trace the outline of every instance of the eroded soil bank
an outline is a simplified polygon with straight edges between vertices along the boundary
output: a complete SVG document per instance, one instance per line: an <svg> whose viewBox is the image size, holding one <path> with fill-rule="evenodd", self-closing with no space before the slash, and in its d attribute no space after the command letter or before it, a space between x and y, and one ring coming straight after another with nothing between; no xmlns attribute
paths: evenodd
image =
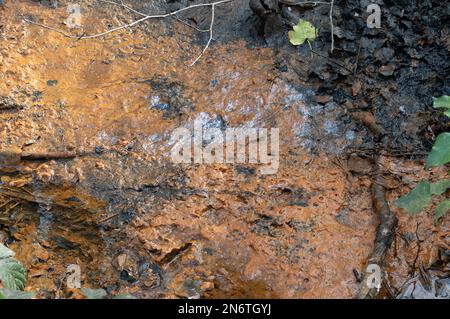
<svg viewBox="0 0 450 319"><path fill-rule="evenodd" d="M449 45L448 28L432 19L449 19L443 5L428 0L431 7L414 10L431 14L415 17L410 3L405 1L403 16L398 11L400 5L386 1L386 25L380 30L364 29L364 1L335 2L335 25L342 30L336 38L336 52L330 56L328 8L294 8L295 15L311 20L319 29L319 38L312 45L317 56L306 47L296 48L289 45L284 27L275 28L285 9L260 16L251 11L247 1L234 1L216 8L215 39L196 65L188 66L200 53L209 37L203 30L209 26L209 8L200 8L179 15L179 19L152 20L96 39L71 39L38 25L25 22L23 18L77 35L94 34L139 18L122 7L94 1L78 1L82 9L82 28L69 29L65 23L68 0L55 2L7 1L0 9L0 148L1 154L0 217L0 239L11 247L29 271L29 287L41 298L81 298L79 290L67 288L66 269L71 263L81 266L82 287L103 288L113 295L126 292L141 298L216 298L220 297L277 298L355 298L359 287L358 278L372 249L378 220L373 211L370 189L372 181L371 155L380 153L389 203L399 222L386 262L388 273L380 296L393 297L448 296L449 215L434 224L432 207L414 218L398 210L393 202L425 177L434 180L447 175L446 168L423 170L423 160L436 135L449 126L430 106L432 96L448 93ZM277 174L263 175L255 164L174 164L170 157L172 131L180 127L191 128L194 123L223 130L235 127L280 128L280 162ZM187 6L191 2L131 1L127 4L146 14L168 12ZM360 119L361 115L381 126L387 138L382 146L378 145ZM440 291L429 291L423 281L430 276L439 282ZM406 40L400 45L395 37L402 36Z"/></svg>

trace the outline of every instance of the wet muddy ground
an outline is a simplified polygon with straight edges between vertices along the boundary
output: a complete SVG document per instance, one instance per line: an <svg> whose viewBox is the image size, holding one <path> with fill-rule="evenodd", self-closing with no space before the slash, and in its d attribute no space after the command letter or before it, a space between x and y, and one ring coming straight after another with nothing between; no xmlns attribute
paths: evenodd
<svg viewBox="0 0 450 319"><path fill-rule="evenodd" d="M208 40L208 33L197 30L209 28L209 8L197 8L179 15L179 19L152 20L96 39L71 39L23 19L50 26L75 35L94 34L140 17L121 7L95 1L77 1L82 9L82 28L69 29L64 23L68 1L22 1L7 1L0 8L0 155L1 173L0 196L0 240L13 249L30 274L27 290L36 291L39 298L81 298L80 290L67 287L67 267L73 263L81 267L82 287L105 288L109 294L130 293L140 298L355 298L360 285L358 280L372 251L378 219L373 210L370 188L373 182L372 155L380 153L388 203L399 221L386 261L387 276L379 297L449 297L449 214L436 224L433 218L434 204L422 214L411 218L392 203L424 178L435 180L449 174L445 167L423 170L424 159L437 134L448 129L448 122L431 107L431 97L450 93L448 83L450 60L447 4L429 0L416 7L408 1L377 1L386 9L382 29L365 28L365 1L336 1L334 21L339 32L331 55L328 7L293 8L294 17L304 17L319 27L319 38L312 43L313 55L307 46L298 48L289 45L286 33L289 23L284 2L278 4L279 11L258 15L251 10L247 1L235 1L217 6L214 42L195 65L189 66L198 56ZM206 128L280 128L280 162L277 174L263 175L256 164L178 164L171 161L172 132L179 127L192 128L195 122ZM191 1L131 1L127 4L146 14L167 12L188 6ZM376 122L386 136L380 146L363 123Z"/></svg>

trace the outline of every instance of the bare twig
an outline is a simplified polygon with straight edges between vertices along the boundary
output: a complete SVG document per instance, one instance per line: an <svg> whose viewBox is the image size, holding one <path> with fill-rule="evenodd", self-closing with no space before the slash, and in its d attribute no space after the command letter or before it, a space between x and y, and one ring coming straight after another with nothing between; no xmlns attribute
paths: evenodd
<svg viewBox="0 0 450 319"><path fill-rule="evenodd" d="M208 48L212 40L213 36L213 28L215 16L215 4L212 4L211 9L211 20L209 30L209 37L208 41L206 45L198 57L192 62L190 66L192 66L197 63L200 58L201 58Z"/></svg>
<svg viewBox="0 0 450 319"><path fill-rule="evenodd" d="M2 213L7 214L19 205L20 205L20 202L17 202L15 203L11 206L6 209L6 210Z"/></svg>
<svg viewBox="0 0 450 319"><path fill-rule="evenodd" d="M353 76L356 76L356 73L358 66L359 59L361 51L361 40L360 38L359 43L358 50L356 58L354 65L353 74Z"/></svg>
<svg viewBox="0 0 450 319"><path fill-rule="evenodd" d="M330 20L331 32L331 52L333 52L334 48L334 29L333 18L333 14L334 0L331 0L330 5L329 16Z"/></svg>
<svg viewBox="0 0 450 319"><path fill-rule="evenodd" d="M121 1L121 3L117 3L113 1L105 0L98 0L98 1L110 4L119 6L124 8L132 12L142 16L145 17L148 15L144 13L136 10L131 7L126 5ZM209 29L200 29L192 25L181 19L176 15L174 16L176 20L200 32L209 32Z"/></svg>
<svg viewBox="0 0 450 319"><path fill-rule="evenodd" d="M59 29L49 26L30 20L26 18L23 18L24 21L28 23L36 25L41 27L58 33L66 37L80 40L82 37L77 36L73 36Z"/></svg>
<svg viewBox="0 0 450 319"><path fill-rule="evenodd" d="M326 59L332 63L342 68L351 73L353 71L347 67L346 66L331 58L327 56L325 56L318 52L313 50L311 50L311 52L325 59Z"/></svg>
<svg viewBox="0 0 450 319"><path fill-rule="evenodd" d="M117 214L114 214L110 216L108 216L99 221L98 223L101 224L114 218L120 215L120 213L115 213Z"/></svg>
<svg viewBox="0 0 450 319"><path fill-rule="evenodd" d="M117 3L113 1L105 0L98 0L98 1L114 5L122 7L130 11L142 16L146 17L148 15L146 14L145 14L136 10L131 7L126 5L121 1L121 3Z"/></svg>
<svg viewBox="0 0 450 319"><path fill-rule="evenodd" d="M197 26L192 25L189 23L183 20L177 16L175 16L176 20L183 24L196 30L199 32L209 32L209 29L202 29L195 27Z"/></svg>
<svg viewBox="0 0 450 319"><path fill-rule="evenodd" d="M195 64L202 56L208 48L213 38L213 30L215 10L215 6L218 5L234 1L235 0L222 0L211 3L197 4L182 8L172 12L164 14L147 15L132 8L124 4L111 1L107 0L100 0L100 1L120 6L142 16L143 17L130 23L126 24L95 34L91 35L87 35L77 36L69 34L59 29L43 24L41 24L25 18L23 20L31 24L33 24L61 34L62 35L69 38L81 40L82 39L91 39L98 38L117 31L124 29L133 27L144 21L151 19L161 19L169 17L177 17L178 14L185 11L196 8L210 6L211 8L211 22L209 30L210 35L208 41L206 45L199 56L195 59L191 66Z"/></svg>
<svg viewBox="0 0 450 319"><path fill-rule="evenodd" d="M26 22L40 26L59 33L67 37L77 39L79 38L84 39L91 39L101 37L108 34L127 28L132 27L140 23L150 19L160 19L176 15L187 10L193 9L195 8L209 6L213 6L233 1L234 0L222 0L213 3L199 4L192 5L169 13L164 14L146 15L141 18L130 23L113 28L103 32L91 35L86 35L82 37L72 35L68 34L61 30L48 26L34 22L25 18L24 19ZM116 5L123 6L128 7L118 3L115 3ZM108 2L112 4L112 1Z"/></svg>
<svg viewBox="0 0 450 319"><path fill-rule="evenodd" d="M145 17L148 15L146 14L136 10L131 7L128 6L122 3L124 2L122 0L121 3L117 3L113 1L105 0L98 0L98 1L110 4L119 6L124 8L132 12L142 16ZM179 18L176 14L175 16L174 16L176 20L186 25L187 26L192 28L198 31L199 32L209 32L209 30L203 30L196 27Z"/></svg>
<svg viewBox="0 0 450 319"><path fill-rule="evenodd" d="M8 205L13 201L11 200L9 200L5 202L0 205L0 208L2 208Z"/></svg>
<svg viewBox="0 0 450 319"><path fill-rule="evenodd" d="M288 0L280 0L280 2L285 4L293 6L302 5L309 5L326 4L330 4L329 2L317 1L302 1L294 3L293 3Z"/></svg>

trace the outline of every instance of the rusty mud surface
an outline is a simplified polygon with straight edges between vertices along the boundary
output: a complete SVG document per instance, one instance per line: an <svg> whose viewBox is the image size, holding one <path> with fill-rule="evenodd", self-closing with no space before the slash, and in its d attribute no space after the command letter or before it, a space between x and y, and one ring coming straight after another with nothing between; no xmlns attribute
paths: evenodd
<svg viewBox="0 0 450 319"><path fill-rule="evenodd" d="M209 36L173 18L151 21L95 39L71 39L51 30L26 22L23 18L77 34L92 34L134 20L136 16L120 7L94 1L79 1L83 11L83 29L69 29L65 25L67 1L59 1L56 7L40 1L6 1L0 8L0 240L14 251L29 272L27 290L36 292L37 298L83 298L80 290L67 285L67 266L79 265L82 287L105 289L111 295L129 293L140 298L354 298L358 292L360 275L373 248L378 219L373 210L371 194L373 167L367 153L375 144L368 131L335 96L319 86L320 77L308 78L302 63L316 63L307 51L301 63L287 57L290 53L271 45L269 40L251 31L253 25L260 27L263 22L249 10L248 1L225 4L216 12L226 17L217 25L217 38L194 66L188 66L199 55ZM435 280L440 282L436 289L448 289L449 213L436 224L433 218L435 203L421 215L411 217L397 208L393 202L424 178L434 180L447 175L446 167L424 170L424 155L410 157L383 153L380 159L383 169L388 202L398 221L393 243L386 256L386 275L380 297L436 297L440 292L430 292L426 285ZM191 128L198 122L204 128L279 128L279 167L275 174L261 174L261 164L178 164L171 161L172 132L179 127ZM398 151L407 152L406 134L416 134L431 121L428 112L412 132L397 135ZM155 1L144 4L132 0L128 3L145 12L166 12L165 4ZM203 14L192 12L193 17L179 16L200 29L208 28L207 7ZM431 142L420 140L420 147L410 141L410 146L421 151L430 147ZM368 86L351 83L355 94L361 96ZM396 117L391 122L382 114L392 129L402 120ZM406 97L396 96L396 103L408 103ZM327 76L329 71L321 69L319 76ZM241 24L230 26L235 17Z"/></svg>

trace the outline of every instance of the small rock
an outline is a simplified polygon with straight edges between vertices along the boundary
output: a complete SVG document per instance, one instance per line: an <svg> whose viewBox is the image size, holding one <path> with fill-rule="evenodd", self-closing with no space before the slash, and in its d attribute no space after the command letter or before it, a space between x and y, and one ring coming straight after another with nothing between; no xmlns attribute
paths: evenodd
<svg viewBox="0 0 450 319"><path fill-rule="evenodd" d="M331 101L332 97L328 95L323 95L325 96L316 96L316 101L321 104L325 104Z"/></svg>
<svg viewBox="0 0 450 319"><path fill-rule="evenodd" d="M137 280L140 276L139 275L139 267L136 259L132 257L129 253L122 253L116 257L115 264L117 268L120 272L120 275L121 279L126 281L133 282Z"/></svg>
<svg viewBox="0 0 450 319"><path fill-rule="evenodd" d="M57 85L58 81L56 80L48 80L47 82L47 86L53 86Z"/></svg>
<svg viewBox="0 0 450 319"><path fill-rule="evenodd" d="M391 65L385 65L381 67L380 66L379 73L385 76L389 76L393 75L393 74L395 70L395 66Z"/></svg>
<svg viewBox="0 0 450 319"><path fill-rule="evenodd" d="M352 96L356 96L358 95L360 91L362 86L360 81L358 80L357 80L353 83L352 88Z"/></svg>
<svg viewBox="0 0 450 319"><path fill-rule="evenodd" d="M105 168L105 166L103 162L102 161L98 161L95 163L95 167L100 170L104 170Z"/></svg>
<svg viewBox="0 0 450 319"><path fill-rule="evenodd" d="M54 175L55 173L53 169L47 164L42 164L37 168L35 172L37 179L41 181L46 183L50 181Z"/></svg>
<svg viewBox="0 0 450 319"><path fill-rule="evenodd" d="M50 257L50 255L47 250L37 243L33 243L35 244L32 244L33 250L33 256L37 258L42 261L47 261Z"/></svg>
<svg viewBox="0 0 450 319"><path fill-rule="evenodd" d="M216 287L215 286L213 282L204 282L200 285L200 289L203 291L207 291L212 290Z"/></svg>
<svg viewBox="0 0 450 319"><path fill-rule="evenodd" d="M9 237L7 233L8 232L6 232L2 230L0 230L0 243L4 244L8 238Z"/></svg>

